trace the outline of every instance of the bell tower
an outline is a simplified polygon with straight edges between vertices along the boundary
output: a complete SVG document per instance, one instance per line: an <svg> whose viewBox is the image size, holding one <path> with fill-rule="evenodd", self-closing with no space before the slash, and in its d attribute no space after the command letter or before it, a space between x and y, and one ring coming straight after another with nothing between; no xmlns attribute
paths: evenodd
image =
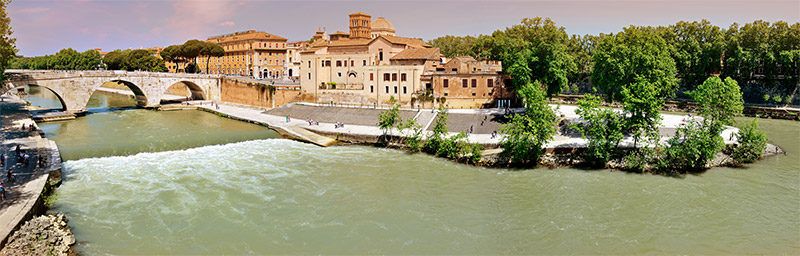
<svg viewBox="0 0 800 256"><path fill-rule="evenodd" d="M350 30L350 34L349 39L371 39L371 16L367 14L360 12L349 14L350 20L349 26Z"/></svg>

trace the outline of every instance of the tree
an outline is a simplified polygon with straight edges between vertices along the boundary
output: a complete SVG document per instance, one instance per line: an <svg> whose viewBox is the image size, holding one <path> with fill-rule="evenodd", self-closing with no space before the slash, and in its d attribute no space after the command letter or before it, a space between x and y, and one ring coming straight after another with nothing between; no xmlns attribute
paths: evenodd
<svg viewBox="0 0 800 256"><path fill-rule="evenodd" d="M427 141L422 148L429 153L434 154L438 151L442 144L443 140L447 137L448 131L447 123L449 116L447 107L443 104L440 104L438 110L437 116L434 125L433 129Z"/></svg>
<svg viewBox="0 0 800 256"><path fill-rule="evenodd" d="M743 109L743 104L742 95L737 82L729 77L723 81L718 77L710 77L693 91L689 94L698 105L698 113L703 116L717 128L721 128L722 125L733 125L734 121L734 117L740 115ZM721 133L721 130L716 131Z"/></svg>
<svg viewBox="0 0 800 256"><path fill-rule="evenodd" d="M388 109L380 112L378 118L379 119L378 126L382 131L383 129L384 134L390 133L392 128L393 128L402 121L399 112L399 105L396 100L392 95L390 98L390 103L391 107Z"/></svg>
<svg viewBox="0 0 800 256"><path fill-rule="evenodd" d="M204 42L204 45L200 53L201 56L206 56L206 74L209 74L209 66L210 68L209 62L211 57L220 57L224 56L225 52L223 48L219 45L214 43L208 42Z"/></svg>
<svg viewBox="0 0 800 256"><path fill-rule="evenodd" d="M11 28L10 19L7 14L6 8L11 1L9 0L0 0L0 88L4 88L5 84L4 82L6 78L4 72L8 65L11 59L15 57L16 52L15 43L16 38L11 38L13 32Z"/></svg>
<svg viewBox="0 0 800 256"><path fill-rule="evenodd" d="M522 99L525 104L525 112L520 114L515 114L511 116L510 122L502 126L501 130L505 135L501 140L500 144L503 149L503 155L507 157L514 163L526 164L537 163L539 158L544 152L543 147L546 142L551 140L556 131L555 127L556 115L545 100L546 92L542 89L543 85L537 81L535 85L530 83L518 90L518 96Z"/></svg>
<svg viewBox="0 0 800 256"><path fill-rule="evenodd" d="M445 36L436 38L427 42L433 47L441 49L441 54L448 58L451 58L459 56L474 56L474 53L472 51L472 47L473 43L476 39L475 37L469 36L460 37L456 36L447 35Z"/></svg>
<svg viewBox="0 0 800 256"><path fill-rule="evenodd" d="M675 77L676 72L675 63L671 57L669 48L664 39L659 36L653 28L630 26L618 34L605 37L600 42L593 57L594 66L592 76L592 81L602 92L606 94L609 100L622 100L621 91L625 88L638 83L646 83L651 88L655 89L659 97L671 96L679 80Z"/></svg>
<svg viewBox="0 0 800 256"><path fill-rule="evenodd" d="M206 47L205 46L205 42L194 39L189 40L182 45L178 54L183 60L188 62L195 63L196 67L196 59ZM197 70L192 70L193 74Z"/></svg>
<svg viewBox="0 0 800 256"><path fill-rule="evenodd" d="M576 112L581 118L583 123L572 126L581 132L582 137L589 140L588 150L583 155L587 163L596 166L603 166L617 154L620 141L624 138L625 122L625 116L611 109L598 107L602 102L602 98L587 93L583 99L578 101L578 108Z"/></svg>
<svg viewBox="0 0 800 256"><path fill-rule="evenodd" d="M766 136L759 128L757 119L753 119L753 121L743 126L737 135L738 142L736 147L731 154L732 158L739 163L751 163L760 158L766 148L767 140Z"/></svg>
<svg viewBox="0 0 800 256"><path fill-rule="evenodd" d="M124 53L120 50L115 50L110 52L109 52L103 57L103 61L107 66L109 70L119 70L124 69L125 53Z"/></svg>
<svg viewBox="0 0 800 256"><path fill-rule="evenodd" d="M672 95L678 81L675 75L676 71L674 61L670 56L670 51L664 39L657 35L655 29L648 27L641 27L629 26L623 32L603 38L593 56L594 66L592 77L592 82L608 96L608 100L621 100L628 115L626 127L634 136L634 148L643 136L655 140L659 137L657 132L660 121L659 109L663 104L666 97Z"/></svg>
<svg viewBox="0 0 800 256"><path fill-rule="evenodd" d="M532 19L527 18L523 19L520 25L515 25L503 31L496 31L490 36L481 36L474 42L472 51L478 59L491 59L500 60L509 67L508 71L516 88L520 88L535 80L545 85L546 95L550 97L561 93L568 85L568 76L578 71L577 66L572 55L569 54L565 44L569 39L563 27L558 27L550 18L544 19L537 17Z"/></svg>

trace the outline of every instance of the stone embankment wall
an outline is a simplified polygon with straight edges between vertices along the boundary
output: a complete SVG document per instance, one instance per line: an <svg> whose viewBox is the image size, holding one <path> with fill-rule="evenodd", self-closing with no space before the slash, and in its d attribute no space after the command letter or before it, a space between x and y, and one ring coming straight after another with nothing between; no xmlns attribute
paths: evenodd
<svg viewBox="0 0 800 256"><path fill-rule="evenodd" d="M224 78L221 85L221 100L224 102L269 108L281 106L291 102L299 98L300 93L299 86L297 88L289 86L277 86L272 96L267 84L262 84Z"/></svg>
<svg viewBox="0 0 800 256"><path fill-rule="evenodd" d="M749 117L769 118L791 120L800 121L800 110L796 107L777 107L753 105L745 105L742 114ZM697 103L690 101L667 100L662 108L663 111L678 112L696 112ZM549 100L550 103L555 104L565 104L576 105L578 100L582 99L584 95L561 95ZM606 106L617 108L622 108L622 105L615 103L610 104L606 104Z"/></svg>

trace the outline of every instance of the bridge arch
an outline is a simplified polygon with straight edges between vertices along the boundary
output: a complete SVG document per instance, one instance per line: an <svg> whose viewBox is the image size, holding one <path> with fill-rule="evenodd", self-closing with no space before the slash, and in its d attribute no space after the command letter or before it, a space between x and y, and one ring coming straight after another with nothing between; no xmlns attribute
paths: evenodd
<svg viewBox="0 0 800 256"><path fill-rule="evenodd" d="M183 80L185 81L178 81L166 87L166 89L162 92L161 93L162 95L166 95L169 90L174 86L178 84L184 84L190 92L190 96L191 100L207 100L207 97L203 89L197 84L193 82Z"/></svg>
<svg viewBox="0 0 800 256"><path fill-rule="evenodd" d="M134 83L129 81L116 79L109 82L112 82L124 85L130 89L133 93L138 107L145 107L148 103L148 99L145 93L140 86ZM88 97L83 104L84 110L88 102ZM92 95L97 90L98 86L92 91Z"/></svg>
<svg viewBox="0 0 800 256"><path fill-rule="evenodd" d="M43 86L38 84L25 84L21 85L16 85L13 90L17 90L26 86L30 88L33 86L41 88L44 88L51 92L57 99L61 105L61 108L55 108L63 111L67 110L67 105L63 97L58 92L47 86Z"/></svg>

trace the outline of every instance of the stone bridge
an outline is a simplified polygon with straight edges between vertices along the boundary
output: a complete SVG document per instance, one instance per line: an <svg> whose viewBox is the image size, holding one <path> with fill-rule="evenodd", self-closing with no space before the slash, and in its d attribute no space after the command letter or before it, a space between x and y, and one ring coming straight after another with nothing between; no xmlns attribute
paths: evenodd
<svg viewBox="0 0 800 256"><path fill-rule="evenodd" d="M0 88L0 93L5 93L16 88L28 85L34 85L49 89L58 97L67 112L77 113L86 111L86 106L92 94L105 82L115 82L125 85L134 93L138 107L158 107L164 94L170 86L181 82L187 86L191 92L193 100L210 100L219 101L221 93L221 75L190 74L180 73L138 72L118 71L61 71L39 70L5 70L7 78L4 88Z"/></svg>

